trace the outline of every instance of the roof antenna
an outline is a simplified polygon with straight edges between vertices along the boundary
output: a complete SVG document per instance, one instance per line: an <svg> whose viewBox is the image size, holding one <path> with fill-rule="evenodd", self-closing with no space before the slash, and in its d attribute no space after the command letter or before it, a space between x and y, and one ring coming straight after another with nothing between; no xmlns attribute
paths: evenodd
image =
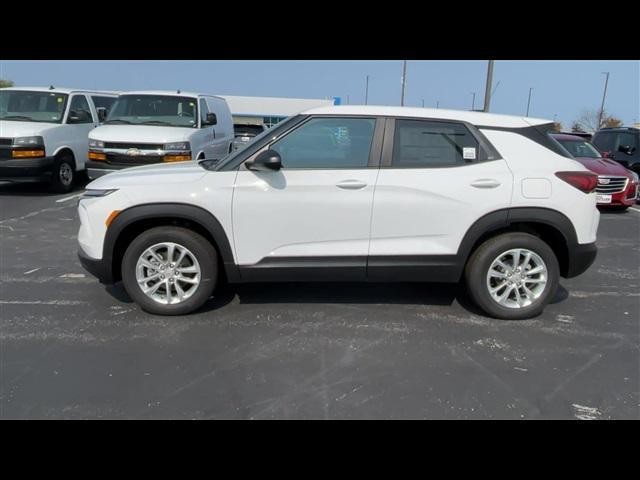
<svg viewBox="0 0 640 480"><path fill-rule="evenodd" d="M52 85L50 85L49 88L49 90L52 90L56 88Z"/></svg>

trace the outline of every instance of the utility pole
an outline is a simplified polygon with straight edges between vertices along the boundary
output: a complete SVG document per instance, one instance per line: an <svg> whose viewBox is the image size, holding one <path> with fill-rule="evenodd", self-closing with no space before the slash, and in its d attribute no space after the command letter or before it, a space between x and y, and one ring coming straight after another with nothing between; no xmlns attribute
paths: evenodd
<svg viewBox="0 0 640 480"><path fill-rule="evenodd" d="M348 95L346 96L347 100L347 105L351 104L350 103L350 96Z"/></svg>
<svg viewBox="0 0 640 480"><path fill-rule="evenodd" d="M610 72L600 72L605 75L606 75L606 77L603 95L602 100L601 108L600 108L598 124L597 128L600 129L600 128L602 124L602 120L604 109L606 95L609 76Z"/></svg>
<svg viewBox="0 0 640 480"><path fill-rule="evenodd" d="M368 103L368 99L369 81L369 75L366 75L366 81L365 98L365 105L369 104Z"/></svg>
<svg viewBox="0 0 640 480"><path fill-rule="evenodd" d="M533 87L530 87L529 92L527 106L526 115L524 116L528 117L529 115L530 106L532 90L533 90Z"/></svg>
<svg viewBox="0 0 640 480"><path fill-rule="evenodd" d="M439 103L441 102L437 101L436 104L436 109L440 108L439 107Z"/></svg>
<svg viewBox="0 0 640 480"><path fill-rule="evenodd" d="M401 106L404 106L405 93L406 81L406 74L407 62L405 59L403 62L402 88L401 91Z"/></svg>
<svg viewBox="0 0 640 480"><path fill-rule="evenodd" d="M422 108L424 108L425 104L425 102L423 98L422 100Z"/></svg>
<svg viewBox="0 0 640 480"><path fill-rule="evenodd" d="M489 112L491 96L491 89L493 76L494 60L488 60L487 75L485 91L484 105L483 112Z"/></svg>
<svg viewBox="0 0 640 480"><path fill-rule="evenodd" d="M474 92L472 92L472 107L471 111L474 111L475 109L475 103L476 93Z"/></svg>

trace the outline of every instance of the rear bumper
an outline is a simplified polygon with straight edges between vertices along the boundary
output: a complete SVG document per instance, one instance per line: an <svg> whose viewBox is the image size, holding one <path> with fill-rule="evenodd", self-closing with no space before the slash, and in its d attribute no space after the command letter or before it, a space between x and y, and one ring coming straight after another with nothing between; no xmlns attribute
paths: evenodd
<svg viewBox="0 0 640 480"><path fill-rule="evenodd" d="M597 247L595 241L594 243L584 244L578 244L569 248L568 270L564 278L573 278L585 272L594 262L597 255Z"/></svg>
<svg viewBox="0 0 640 480"><path fill-rule="evenodd" d="M106 261L103 259L95 259L88 256L81 247L78 247L78 257L83 268L98 279L102 284L114 284L112 269L111 268L111 263Z"/></svg>
<svg viewBox="0 0 640 480"><path fill-rule="evenodd" d="M7 181L35 181L46 180L50 178L55 164L55 157L42 157L44 158L22 159L16 159L0 160L0 180Z"/></svg>

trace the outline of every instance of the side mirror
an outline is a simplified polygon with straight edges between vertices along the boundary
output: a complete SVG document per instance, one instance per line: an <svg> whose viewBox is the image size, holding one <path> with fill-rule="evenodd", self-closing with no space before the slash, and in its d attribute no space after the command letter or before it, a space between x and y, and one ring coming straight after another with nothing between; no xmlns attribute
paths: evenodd
<svg viewBox="0 0 640 480"><path fill-rule="evenodd" d="M245 162L245 166L250 170L257 171L279 171L282 167L282 163L280 155L276 150L265 150L258 154L253 161Z"/></svg>
<svg viewBox="0 0 640 480"><path fill-rule="evenodd" d="M107 109L104 107L99 107L95 110L97 110L98 120L102 123L106 119L107 115Z"/></svg>
<svg viewBox="0 0 640 480"><path fill-rule="evenodd" d="M631 155L635 152L636 148L632 146L628 145L621 145L618 147L618 151L626 154L627 155Z"/></svg>
<svg viewBox="0 0 640 480"><path fill-rule="evenodd" d="M601 152L602 158L611 158L612 156L612 152L608 151L604 152Z"/></svg>
<svg viewBox="0 0 640 480"><path fill-rule="evenodd" d="M202 122L203 126L209 126L216 125L217 123L217 117L215 113L208 113L204 122Z"/></svg>

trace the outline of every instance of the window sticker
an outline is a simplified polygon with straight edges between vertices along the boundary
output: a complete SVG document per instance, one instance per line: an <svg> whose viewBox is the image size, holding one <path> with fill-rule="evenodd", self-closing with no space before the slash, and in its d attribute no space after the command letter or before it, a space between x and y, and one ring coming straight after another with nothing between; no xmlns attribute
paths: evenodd
<svg viewBox="0 0 640 480"><path fill-rule="evenodd" d="M475 160L476 158L476 148L474 147L464 147L463 150L463 159L468 160Z"/></svg>

